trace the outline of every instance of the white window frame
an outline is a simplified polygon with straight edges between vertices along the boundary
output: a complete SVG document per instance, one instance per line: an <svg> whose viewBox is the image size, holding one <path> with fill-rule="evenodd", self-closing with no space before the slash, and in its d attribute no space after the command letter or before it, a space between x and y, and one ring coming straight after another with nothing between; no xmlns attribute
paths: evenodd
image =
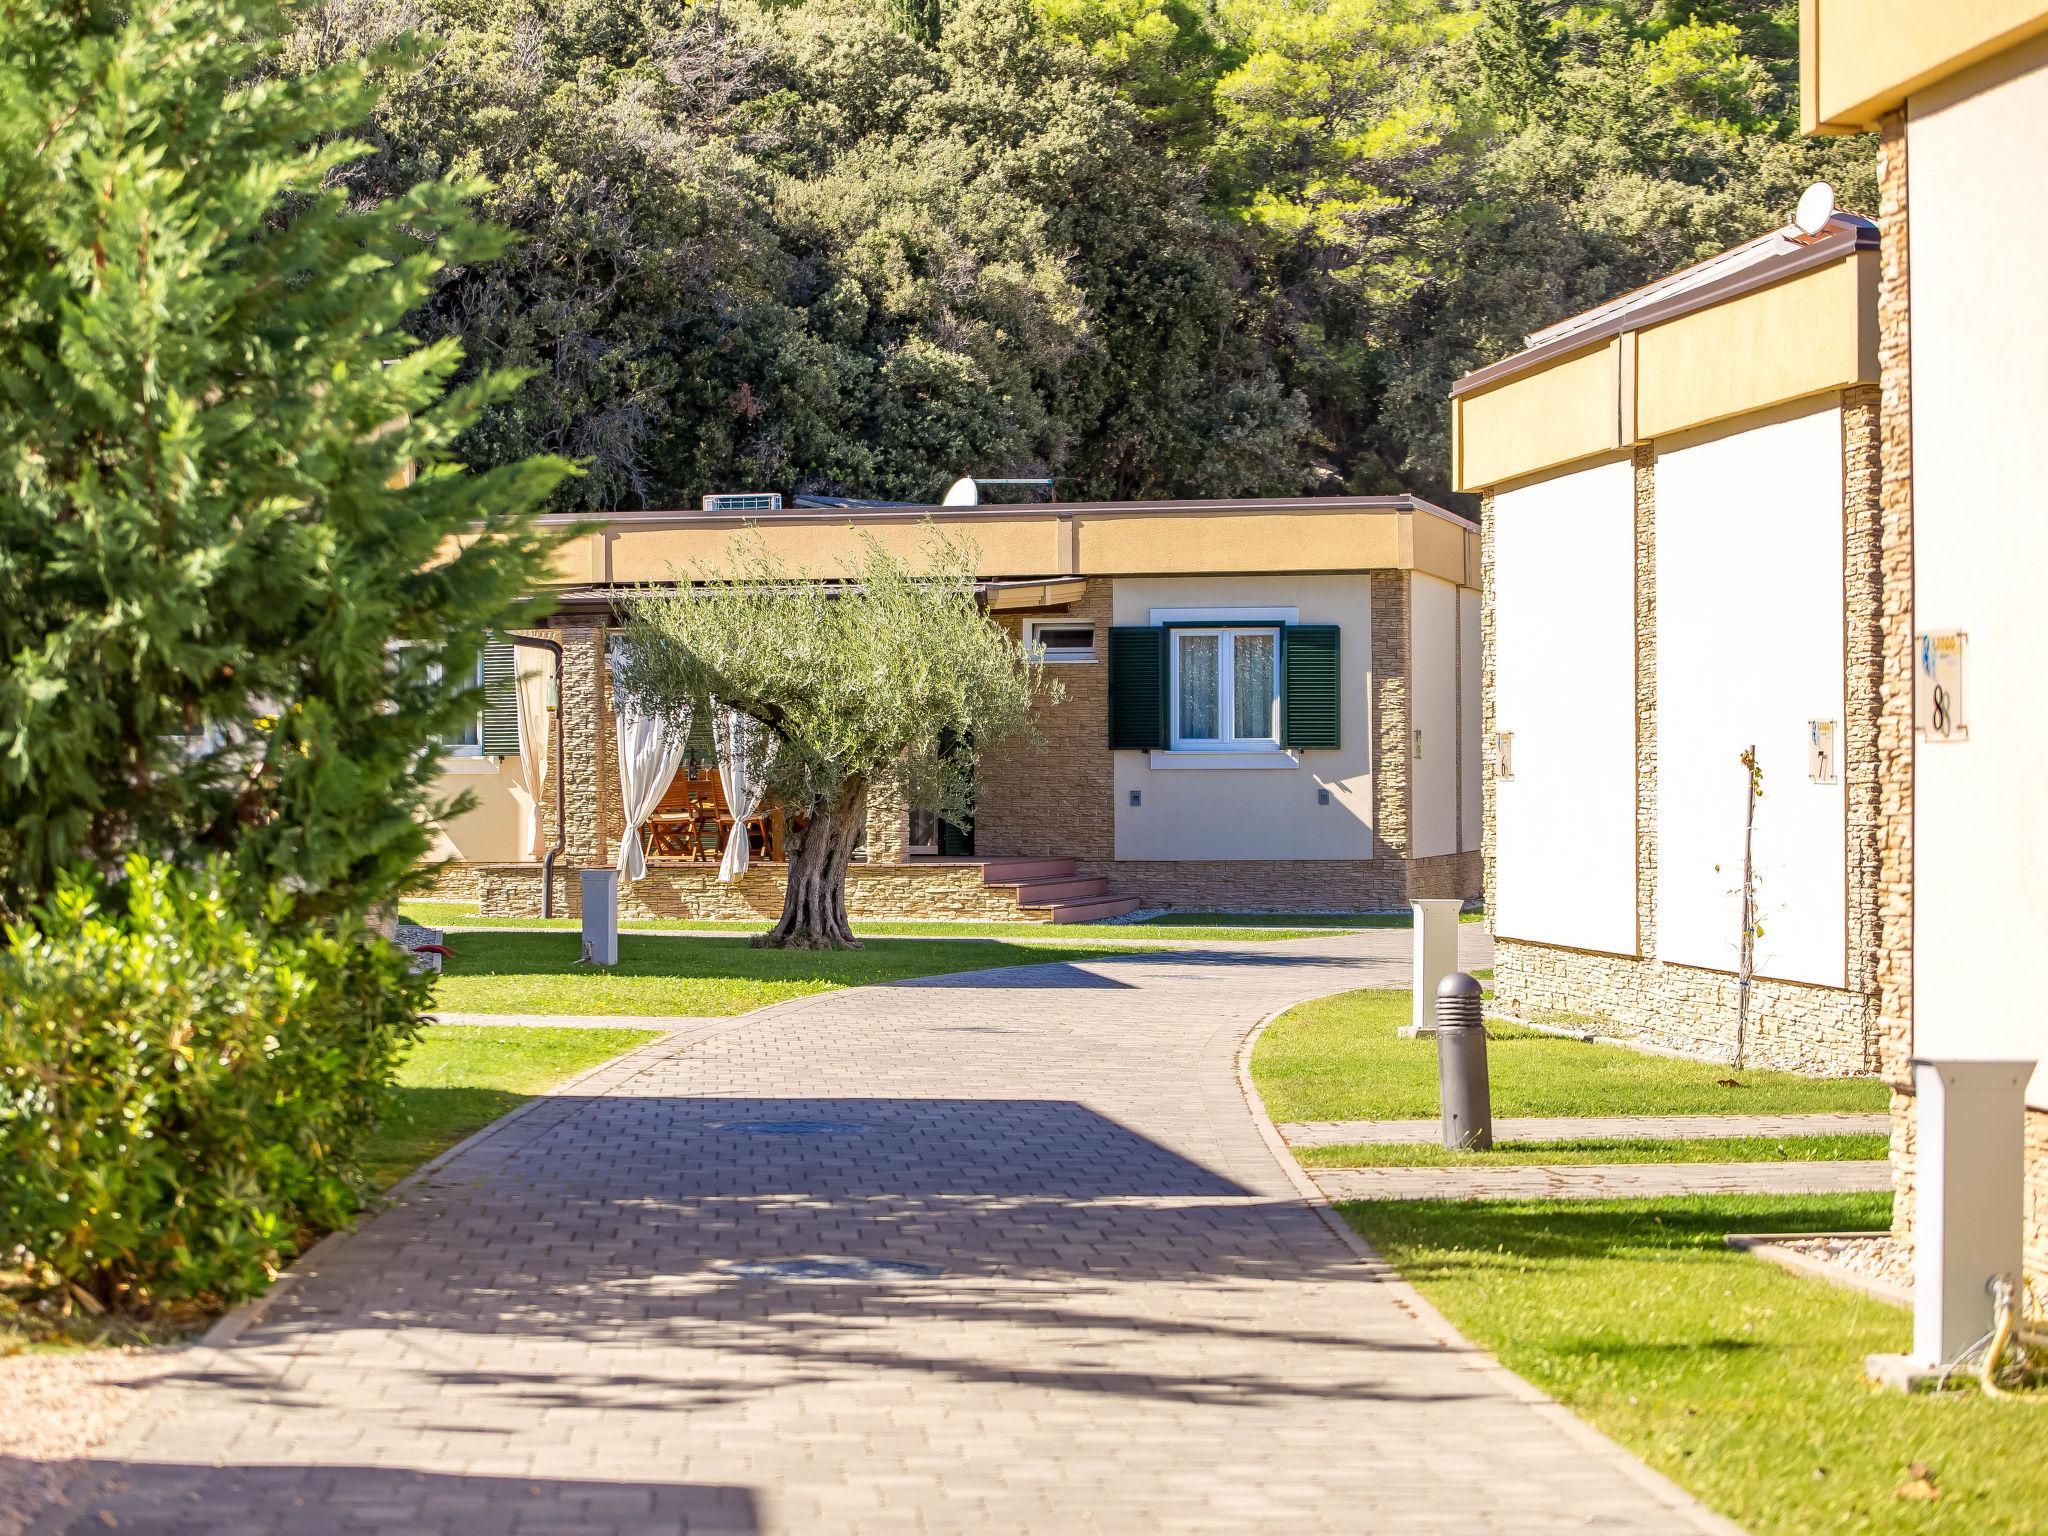
<svg viewBox="0 0 2048 1536"><path fill-rule="evenodd" d="M445 758L481 758L483 754L484 720L483 712L479 710L474 720L475 742L466 742L445 741L440 744L440 754ZM475 665L474 685L480 688L484 685L484 654L479 651ZM438 678L441 671L440 662L429 662L430 671Z"/></svg>
<svg viewBox="0 0 2048 1536"><path fill-rule="evenodd" d="M1283 752L1280 740L1281 681L1280 670L1281 627L1276 624L1253 625L1177 625L1169 630L1169 675L1172 750L1176 752ZM1181 727L1180 643L1183 637L1213 635L1219 638L1217 676L1219 737L1212 739L1185 739ZM1244 738L1235 734L1234 663L1235 637L1246 635L1269 636L1273 643L1273 698L1268 735Z"/></svg>
<svg viewBox="0 0 2048 1536"><path fill-rule="evenodd" d="M1028 621L1026 627L1026 648L1041 651L1039 658L1045 664L1070 664L1093 663L1097 661L1099 644L1097 626L1093 620L1080 620L1049 618ZM1086 650L1045 647L1039 638L1042 631L1052 629L1075 629L1086 628L1090 634L1090 641Z"/></svg>

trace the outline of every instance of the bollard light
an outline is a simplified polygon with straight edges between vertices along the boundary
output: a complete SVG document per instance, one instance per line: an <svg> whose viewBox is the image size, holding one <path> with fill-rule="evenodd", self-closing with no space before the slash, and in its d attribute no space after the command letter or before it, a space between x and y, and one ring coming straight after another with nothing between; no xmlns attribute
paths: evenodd
<svg viewBox="0 0 2048 1536"><path fill-rule="evenodd" d="M1435 1010L1443 1146L1456 1150L1488 1150L1493 1144L1481 983L1466 972L1453 972L1436 989Z"/></svg>

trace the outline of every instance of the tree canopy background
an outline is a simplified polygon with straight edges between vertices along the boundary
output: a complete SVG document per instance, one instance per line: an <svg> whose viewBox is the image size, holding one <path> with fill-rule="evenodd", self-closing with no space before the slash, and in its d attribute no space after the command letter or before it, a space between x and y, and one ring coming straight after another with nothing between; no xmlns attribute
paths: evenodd
<svg viewBox="0 0 2048 1536"><path fill-rule="evenodd" d="M1798 136L1796 0L843 0L331 0L309 12L291 55L301 69L417 33L427 66L393 79L373 127L379 153L347 170L352 190L375 195L451 172L491 179L481 212L523 237L511 259L446 274L419 323L426 335L459 337L473 366L533 369L522 394L495 407L464 447L481 464L548 450L587 459L591 472L556 493L572 509L689 505L707 491L764 487L929 501L957 474L1051 473L1072 497L1409 491L1447 497L1448 386L1462 371L1515 350L1525 333L1784 222L1805 183L1828 178L1846 208L1875 208L1874 149L1868 140L1809 141Z"/></svg>

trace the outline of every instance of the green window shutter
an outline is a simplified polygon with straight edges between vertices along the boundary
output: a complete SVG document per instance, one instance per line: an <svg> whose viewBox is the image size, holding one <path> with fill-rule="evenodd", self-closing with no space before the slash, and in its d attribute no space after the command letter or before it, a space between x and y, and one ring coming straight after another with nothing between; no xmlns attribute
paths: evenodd
<svg viewBox="0 0 2048 1536"><path fill-rule="evenodd" d="M1340 744L1340 629L1334 625L1288 625L1282 627L1281 650L1282 723L1281 745L1295 749L1336 749Z"/></svg>
<svg viewBox="0 0 2048 1536"><path fill-rule="evenodd" d="M482 714L481 750L484 755L498 757L516 757L520 749L516 649L508 641L492 640L486 643L482 664L485 698Z"/></svg>
<svg viewBox="0 0 2048 1536"><path fill-rule="evenodd" d="M714 736L711 709L699 708L692 713L685 739L685 763L690 769L702 769L715 766L717 759L716 741Z"/></svg>
<svg viewBox="0 0 2048 1536"><path fill-rule="evenodd" d="M1116 626L1109 629L1109 745L1112 750L1160 750L1168 746L1168 630L1157 626Z"/></svg>

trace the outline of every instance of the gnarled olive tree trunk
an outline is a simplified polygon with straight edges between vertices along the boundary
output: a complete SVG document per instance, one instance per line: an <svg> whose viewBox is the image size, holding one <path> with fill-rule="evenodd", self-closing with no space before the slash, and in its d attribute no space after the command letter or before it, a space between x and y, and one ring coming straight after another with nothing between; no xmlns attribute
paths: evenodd
<svg viewBox="0 0 2048 1536"><path fill-rule="evenodd" d="M860 948L847 916L845 894L847 867L865 824L866 781L853 779L834 798L814 798L800 826L793 821L785 840L788 875L783 915L773 930L753 941L756 946L816 949Z"/></svg>

